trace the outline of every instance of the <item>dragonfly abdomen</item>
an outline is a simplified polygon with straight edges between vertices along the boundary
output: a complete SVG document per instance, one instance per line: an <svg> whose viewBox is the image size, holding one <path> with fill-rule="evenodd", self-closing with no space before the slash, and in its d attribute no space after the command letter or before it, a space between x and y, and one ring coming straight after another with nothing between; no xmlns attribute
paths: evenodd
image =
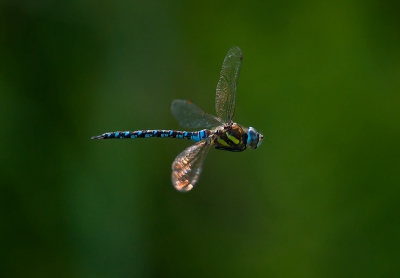
<svg viewBox="0 0 400 278"><path fill-rule="evenodd" d="M165 130L148 130L128 131L124 131L108 132L101 135L94 136L90 139L125 139L146 138L159 137L164 138L168 138L187 139L192 140L198 142L206 138L210 135L210 131L205 129L199 131L191 132L187 131Z"/></svg>

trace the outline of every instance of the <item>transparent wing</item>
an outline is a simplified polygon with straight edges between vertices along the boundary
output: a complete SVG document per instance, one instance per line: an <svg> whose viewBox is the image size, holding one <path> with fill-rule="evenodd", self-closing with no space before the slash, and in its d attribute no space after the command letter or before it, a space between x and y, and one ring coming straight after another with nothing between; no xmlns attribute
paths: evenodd
<svg viewBox="0 0 400 278"><path fill-rule="evenodd" d="M173 100L171 107L171 111L174 116L182 127L189 128L209 128L221 125L221 123L216 117L206 113L202 110L196 105L192 102L187 100Z"/></svg>
<svg viewBox="0 0 400 278"><path fill-rule="evenodd" d="M230 122L233 118L235 110L235 104L237 83L242 61L242 53L239 47L233 46L228 52L224 60L220 74L220 78L217 84L215 106L216 104L216 113L217 117L226 122L224 123Z"/></svg>
<svg viewBox="0 0 400 278"><path fill-rule="evenodd" d="M174 186L177 190L182 192L186 192L192 189L196 184L198 180L202 170L202 166L205 158L211 146L207 141L200 141L186 149L178 155L172 165L172 182Z"/></svg>

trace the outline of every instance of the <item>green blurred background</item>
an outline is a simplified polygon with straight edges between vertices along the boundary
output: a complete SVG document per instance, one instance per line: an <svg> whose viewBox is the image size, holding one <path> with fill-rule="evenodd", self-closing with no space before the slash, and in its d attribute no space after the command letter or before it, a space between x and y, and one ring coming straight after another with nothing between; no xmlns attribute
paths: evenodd
<svg viewBox="0 0 400 278"><path fill-rule="evenodd" d="M2 134L0 148L1 170L0 201L0 277L399 277L400 269L400 160L400 5L398 1L344 1L332 2L310 1L175 1L169 4L163 1L1 1L0 6L0 119ZM235 121L246 126L254 126L266 136L259 150L234 153L211 150L206 160L202 176L196 188L185 195L176 191L170 181L172 160L191 142L171 139L92 141L91 136L114 130L161 129L180 129L169 110L172 99L190 99L209 113L214 113L214 95L222 62L229 48L236 45L242 49L244 57L238 89Z"/></svg>

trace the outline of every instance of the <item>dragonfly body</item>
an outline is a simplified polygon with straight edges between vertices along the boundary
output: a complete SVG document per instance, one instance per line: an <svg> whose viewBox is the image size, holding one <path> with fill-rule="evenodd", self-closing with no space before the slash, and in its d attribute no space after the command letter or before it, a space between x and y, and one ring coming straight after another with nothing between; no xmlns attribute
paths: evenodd
<svg viewBox="0 0 400 278"><path fill-rule="evenodd" d="M248 148L255 149L263 142L263 135L252 127L246 128L232 121L235 109L236 90L239 73L242 61L242 55L241 50L237 47L232 47L229 51L224 60L216 92L216 111L217 117L206 113L192 102L185 100L176 100L172 102L171 109L172 113L182 126L186 128L204 128L197 131L155 130L121 131L109 132L96 136L91 139L124 139L147 138L157 137L162 138L190 139L196 143L189 147L177 156L172 166L172 183L177 190L184 192L191 190L197 182L201 173L204 160L211 146L213 146L217 149L235 152L240 152Z"/></svg>
<svg viewBox="0 0 400 278"><path fill-rule="evenodd" d="M215 145L215 149L237 152L245 150L247 143L247 129L235 123L229 125L218 127L212 130L205 129L198 131L188 131L166 130L149 130L127 131L122 131L108 132L101 135L92 137L92 139L125 139L146 138L159 137L164 138L187 139L191 140L195 142L199 142L204 139L207 140L209 145Z"/></svg>

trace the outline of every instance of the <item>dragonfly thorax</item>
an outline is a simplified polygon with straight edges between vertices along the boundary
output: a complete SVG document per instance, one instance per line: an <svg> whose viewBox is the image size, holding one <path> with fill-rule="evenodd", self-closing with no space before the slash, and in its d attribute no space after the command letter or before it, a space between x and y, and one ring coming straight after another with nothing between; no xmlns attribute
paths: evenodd
<svg viewBox="0 0 400 278"><path fill-rule="evenodd" d="M219 127L214 130L215 137L213 143L216 149L238 152L242 151L246 149L247 141L247 129L236 123L232 123Z"/></svg>

